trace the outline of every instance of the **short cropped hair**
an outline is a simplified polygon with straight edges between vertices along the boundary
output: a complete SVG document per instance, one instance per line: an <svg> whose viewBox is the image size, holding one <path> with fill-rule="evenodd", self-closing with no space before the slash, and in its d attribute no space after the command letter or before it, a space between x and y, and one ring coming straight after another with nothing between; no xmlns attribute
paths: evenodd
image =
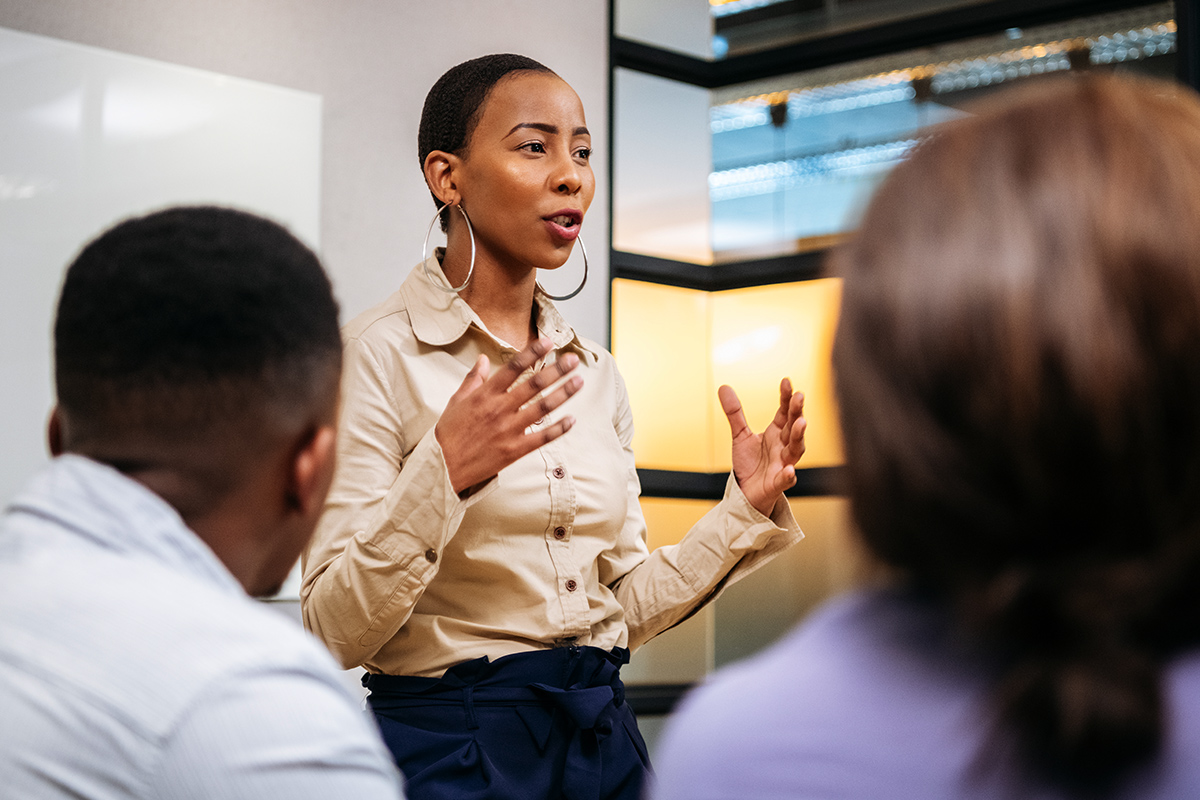
<svg viewBox="0 0 1200 800"><path fill-rule="evenodd" d="M470 139L492 89L505 77L515 72L527 71L555 74L549 68L533 59L517 54L490 54L467 61L451 68L438 79L428 93L424 103L418 134L418 148L419 162L422 169L429 154L435 150L460 155L469 145ZM442 212L442 230L446 229L449 210ZM436 206L440 207L443 203L431 192Z"/></svg>
<svg viewBox="0 0 1200 800"><path fill-rule="evenodd" d="M1200 101L1190 90L1159 82L1094 76L1046 80L936 131L879 188L852 243L834 257L834 271L846 279L834 355L853 516L870 552L943 601L963 626L1001 657L993 688L994 709L1028 763L1091 794L1157 753L1163 734L1162 665L1171 655L1200 642L1200 224Z"/></svg>
<svg viewBox="0 0 1200 800"><path fill-rule="evenodd" d="M219 432L255 441L255 431L287 431L335 405L341 361L338 310L328 278L314 253L280 225L245 212L215 207L179 207L121 222L84 247L65 274L54 329L55 377L58 401L73 443L109 442L133 436L165 443L201 439Z"/></svg>

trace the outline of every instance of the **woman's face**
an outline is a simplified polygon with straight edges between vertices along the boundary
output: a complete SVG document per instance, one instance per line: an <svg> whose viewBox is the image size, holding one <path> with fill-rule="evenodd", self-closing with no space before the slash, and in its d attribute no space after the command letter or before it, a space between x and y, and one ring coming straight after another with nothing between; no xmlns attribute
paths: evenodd
<svg viewBox="0 0 1200 800"><path fill-rule="evenodd" d="M555 269L567 260L595 191L595 179L590 166L591 142L580 99L567 83L551 73L521 72L503 78L491 91L454 177L463 207L469 215L479 248L503 265Z"/></svg>

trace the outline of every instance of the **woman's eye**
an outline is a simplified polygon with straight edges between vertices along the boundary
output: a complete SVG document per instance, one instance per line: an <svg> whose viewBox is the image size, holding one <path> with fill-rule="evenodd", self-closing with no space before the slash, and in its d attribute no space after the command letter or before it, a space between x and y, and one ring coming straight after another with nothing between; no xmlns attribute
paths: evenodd
<svg viewBox="0 0 1200 800"><path fill-rule="evenodd" d="M592 153L592 151L590 148L582 148L576 152L576 156L582 160L589 160Z"/></svg>
<svg viewBox="0 0 1200 800"><path fill-rule="evenodd" d="M533 153L545 153L546 151L542 142L530 142L522 145L522 149L525 149Z"/></svg>

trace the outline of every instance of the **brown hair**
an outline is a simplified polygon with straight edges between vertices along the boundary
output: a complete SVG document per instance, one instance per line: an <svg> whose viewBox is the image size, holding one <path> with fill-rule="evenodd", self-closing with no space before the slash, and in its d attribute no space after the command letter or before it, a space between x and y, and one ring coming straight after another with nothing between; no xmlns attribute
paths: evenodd
<svg viewBox="0 0 1200 800"><path fill-rule="evenodd" d="M857 236L833 260L846 285L834 353L853 515L869 550L944 602L972 637L993 647L1001 664L993 696L1002 731L1013 733L1027 764L1089 791L1112 786L1125 771L1158 751L1163 729L1161 666L1167 657L1200 638L1200 104L1190 91L1164 83L1091 76L1045 81L939 130L888 178L871 203Z"/></svg>

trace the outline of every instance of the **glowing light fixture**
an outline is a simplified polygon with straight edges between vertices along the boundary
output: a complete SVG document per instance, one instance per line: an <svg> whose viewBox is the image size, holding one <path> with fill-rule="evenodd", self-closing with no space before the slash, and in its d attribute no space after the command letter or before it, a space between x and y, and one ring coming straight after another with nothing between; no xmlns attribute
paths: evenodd
<svg viewBox="0 0 1200 800"><path fill-rule="evenodd" d="M640 467L683 471L720 472L730 469L729 429L717 398L717 387L726 383L737 389L750 425L759 431L773 418L778 402L778 380L786 376L806 395L807 451L801 466L833 466L842 462L842 447L833 390L830 356L842 284L835 278L713 292L618 279L613 281L612 345L626 382L635 419L634 449Z"/></svg>
<svg viewBox="0 0 1200 800"><path fill-rule="evenodd" d="M886 172L902 160L919 141L915 138L877 144L779 161L758 164L713 172L709 175L710 197L714 202L736 198L771 193L796 186L820 182L833 175L844 177L866 174Z"/></svg>
<svg viewBox="0 0 1200 800"><path fill-rule="evenodd" d="M911 83L915 79L931 76L933 95L996 84L1009 80L1069 69L1068 52L1087 49L1091 64L1113 64L1175 52L1177 31L1174 19L1099 35L1066 38L963 58L893 70L861 78L822 85L777 91L743 98L713 106L710 112L710 126L713 134L770 124L769 106L787 102L789 119L833 113L914 99ZM738 3L727 3L722 9Z"/></svg>

